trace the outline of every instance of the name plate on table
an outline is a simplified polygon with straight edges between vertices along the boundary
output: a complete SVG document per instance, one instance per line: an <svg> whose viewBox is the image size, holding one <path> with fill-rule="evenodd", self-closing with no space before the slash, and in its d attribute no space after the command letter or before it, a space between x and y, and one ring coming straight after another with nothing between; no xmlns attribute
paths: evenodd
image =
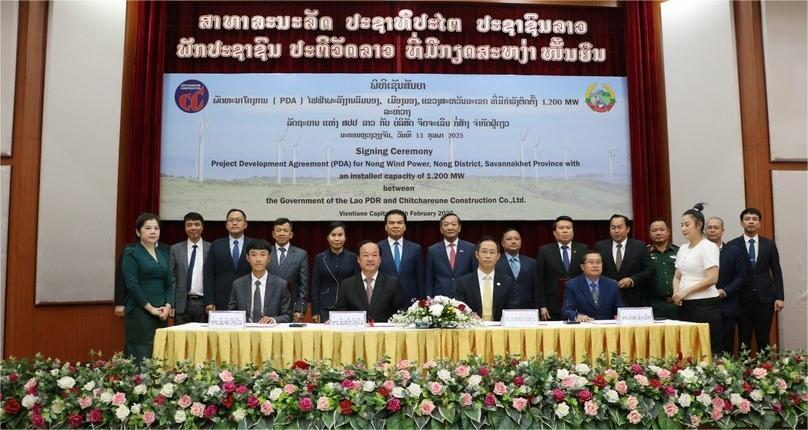
<svg viewBox="0 0 808 430"><path fill-rule="evenodd" d="M617 318L618 324L624 325L641 324L653 324L654 322L653 311L651 307L622 307L618 309Z"/></svg>
<svg viewBox="0 0 808 430"><path fill-rule="evenodd" d="M329 315L330 317L330 325L332 328L345 329L355 329L360 330L366 328L367 322L366 315L366 311L331 311Z"/></svg>
<svg viewBox="0 0 808 430"><path fill-rule="evenodd" d="M211 329L227 330L240 329L244 329L246 325L246 311L213 311L208 314L209 321L208 326Z"/></svg>
<svg viewBox="0 0 808 430"><path fill-rule="evenodd" d="M538 309L503 309L501 321L503 327L535 327L539 325L539 313Z"/></svg>

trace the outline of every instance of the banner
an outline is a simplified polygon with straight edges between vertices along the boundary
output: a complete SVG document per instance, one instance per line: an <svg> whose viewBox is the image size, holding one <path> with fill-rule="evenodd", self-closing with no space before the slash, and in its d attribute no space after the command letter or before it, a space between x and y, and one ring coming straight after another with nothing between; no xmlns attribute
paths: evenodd
<svg viewBox="0 0 808 430"><path fill-rule="evenodd" d="M166 74L164 78L160 214L166 219L180 219L187 211L197 211L211 219L223 218L229 207L243 208L255 220L270 220L282 215L299 221L379 220L388 209L405 209L412 220L435 220L448 210L459 213L464 220L543 220L564 213L581 220L607 219L612 213L631 213L630 172L626 81L625 77L498 75L376 74Z"/></svg>

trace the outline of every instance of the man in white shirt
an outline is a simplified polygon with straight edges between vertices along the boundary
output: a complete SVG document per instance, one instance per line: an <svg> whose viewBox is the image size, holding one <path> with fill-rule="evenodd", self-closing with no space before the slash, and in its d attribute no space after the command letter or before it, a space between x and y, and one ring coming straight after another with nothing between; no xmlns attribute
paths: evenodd
<svg viewBox="0 0 808 430"><path fill-rule="evenodd" d="M201 214L194 212L190 212L184 216L184 228L188 239L170 246L170 264L175 283L175 307L171 311L177 325L193 322L198 322L202 323L207 321L207 315L203 302L204 291L203 284L203 276L204 258L208 255L210 243L202 239L202 234L204 227L204 220Z"/></svg>

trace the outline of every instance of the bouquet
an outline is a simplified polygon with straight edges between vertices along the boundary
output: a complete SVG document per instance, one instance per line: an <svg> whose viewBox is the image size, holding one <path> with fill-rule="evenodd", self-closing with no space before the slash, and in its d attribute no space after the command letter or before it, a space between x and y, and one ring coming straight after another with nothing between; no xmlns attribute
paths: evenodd
<svg viewBox="0 0 808 430"><path fill-rule="evenodd" d="M444 296L437 296L415 301L406 311L400 311L390 318L390 322L398 326L403 327L414 325L419 328L451 328L480 326L482 323L479 317L463 302Z"/></svg>

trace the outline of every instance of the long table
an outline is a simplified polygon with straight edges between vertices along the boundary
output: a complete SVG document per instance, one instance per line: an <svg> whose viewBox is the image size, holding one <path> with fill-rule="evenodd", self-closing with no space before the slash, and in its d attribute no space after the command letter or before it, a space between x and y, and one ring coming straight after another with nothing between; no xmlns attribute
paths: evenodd
<svg viewBox="0 0 808 430"><path fill-rule="evenodd" d="M592 362L602 354L609 356L615 352L634 358L660 357L679 354L707 361L711 360L709 325L674 321L657 322L646 325L617 325L612 320L578 325L567 325L560 322L550 322L528 328L510 328L494 325L470 329L417 329L399 328L386 325L357 330L339 330L320 324L291 328L286 323L270 327L250 325L245 330L212 330L205 324L193 323L156 330L152 357L171 362L189 360L198 363L213 361L240 365L269 362L273 367L285 367L297 360L314 360L329 359L336 365L363 360L372 364L386 356L395 361L403 359L421 362L443 358L457 360L476 354L489 361L498 355L517 354L523 357L556 354L572 357L576 362Z"/></svg>

